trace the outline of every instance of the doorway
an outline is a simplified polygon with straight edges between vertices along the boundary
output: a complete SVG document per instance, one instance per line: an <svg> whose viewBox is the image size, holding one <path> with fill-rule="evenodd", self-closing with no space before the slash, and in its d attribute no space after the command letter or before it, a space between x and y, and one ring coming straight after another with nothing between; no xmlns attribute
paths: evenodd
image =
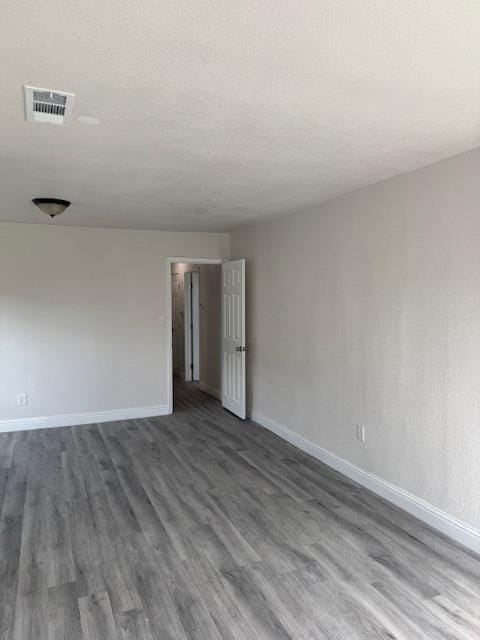
<svg viewBox="0 0 480 640"><path fill-rule="evenodd" d="M245 340L245 259L228 260L204 258L167 258L167 334L168 338L167 367L168 413L174 413L174 380L183 385L183 398L188 397L189 390L198 389L197 398L202 391L221 400L223 407L242 419L246 419L246 356L247 346ZM198 341L199 380L195 380L195 350L194 297L192 292L188 293L188 287L195 288L195 273L198 273ZM192 321L187 318L187 323L194 325L185 331L185 284L186 280ZM188 380L185 371L189 364L194 364ZM193 385L186 389L184 385ZM190 348L186 355L188 344Z"/></svg>
<svg viewBox="0 0 480 640"><path fill-rule="evenodd" d="M178 409L178 399L187 397L192 400L204 397L200 391L219 399L221 394L221 260L212 263L184 262L171 262L171 293L172 337L173 411Z"/></svg>

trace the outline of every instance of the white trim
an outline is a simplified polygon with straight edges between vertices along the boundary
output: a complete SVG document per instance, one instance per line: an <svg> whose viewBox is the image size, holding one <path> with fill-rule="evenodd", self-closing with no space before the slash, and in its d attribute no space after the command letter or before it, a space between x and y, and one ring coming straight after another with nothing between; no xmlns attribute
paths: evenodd
<svg viewBox="0 0 480 640"><path fill-rule="evenodd" d="M168 405L155 405L155 406L118 409L109 410L97 412L78 414L70 414L36 417L0 420L0 433L45 428L51 428L92 424L97 423L167 415L168 411Z"/></svg>
<svg viewBox="0 0 480 640"><path fill-rule="evenodd" d="M221 264L229 258L215 258L181 257L167 257L166 292L166 321L167 343L166 365L167 381L167 396L168 400L167 409L167 415L173 414L173 372L172 351L173 347L172 334L172 308L171 265L175 263L200 264Z"/></svg>
<svg viewBox="0 0 480 640"><path fill-rule="evenodd" d="M170 257L167 259L170 264L174 263L197 264L221 264L229 259L227 258L203 258L181 257Z"/></svg>
<svg viewBox="0 0 480 640"><path fill-rule="evenodd" d="M212 396L217 399L221 401L221 391L218 389L208 384L201 381L198 383L200 389L207 394Z"/></svg>
<svg viewBox="0 0 480 640"><path fill-rule="evenodd" d="M476 529L395 485L381 478L354 465L346 460L311 442L279 423L254 411L251 414L251 419L308 454L360 484L416 517L435 529L475 552L480 554L480 530Z"/></svg>

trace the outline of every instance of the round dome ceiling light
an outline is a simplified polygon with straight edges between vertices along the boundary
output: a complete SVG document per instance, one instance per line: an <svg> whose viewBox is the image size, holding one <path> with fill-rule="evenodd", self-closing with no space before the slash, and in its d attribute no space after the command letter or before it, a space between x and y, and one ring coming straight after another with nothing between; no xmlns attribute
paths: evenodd
<svg viewBox="0 0 480 640"><path fill-rule="evenodd" d="M65 211L69 207L71 203L65 200L53 198L34 198L32 201L41 211L52 218L59 215Z"/></svg>

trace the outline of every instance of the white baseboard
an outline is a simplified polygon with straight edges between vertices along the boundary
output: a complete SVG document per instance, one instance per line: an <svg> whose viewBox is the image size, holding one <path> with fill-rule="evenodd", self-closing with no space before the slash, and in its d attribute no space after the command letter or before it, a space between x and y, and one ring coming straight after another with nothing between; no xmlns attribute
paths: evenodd
<svg viewBox="0 0 480 640"><path fill-rule="evenodd" d="M480 531L444 512L429 503L367 471L356 466L346 460L311 442L281 424L254 411L251 415L251 419L308 454L377 494L416 517L435 529L475 552L480 554Z"/></svg>
<svg viewBox="0 0 480 640"><path fill-rule="evenodd" d="M199 383L199 388L206 393L210 395L219 400L221 400L221 391L201 381Z"/></svg>
<svg viewBox="0 0 480 640"><path fill-rule="evenodd" d="M156 405L148 407L138 407L79 414L68 414L39 417L23 418L0 420L0 432L7 432L36 429L83 425L96 423L168 415L168 405Z"/></svg>

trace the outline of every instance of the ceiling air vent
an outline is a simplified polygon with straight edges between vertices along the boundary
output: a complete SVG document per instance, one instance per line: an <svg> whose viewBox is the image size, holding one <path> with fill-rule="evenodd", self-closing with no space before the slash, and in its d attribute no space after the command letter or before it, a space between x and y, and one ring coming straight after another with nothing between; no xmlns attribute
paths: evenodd
<svg viewBox="0 0 480 640"><path fill-rule="evenodd" d="M32 121L64 125L68 123L71 119L75 94L60 91L56 91L28 86L25 86L25 103L26 117L27 121Z"/></svg>

